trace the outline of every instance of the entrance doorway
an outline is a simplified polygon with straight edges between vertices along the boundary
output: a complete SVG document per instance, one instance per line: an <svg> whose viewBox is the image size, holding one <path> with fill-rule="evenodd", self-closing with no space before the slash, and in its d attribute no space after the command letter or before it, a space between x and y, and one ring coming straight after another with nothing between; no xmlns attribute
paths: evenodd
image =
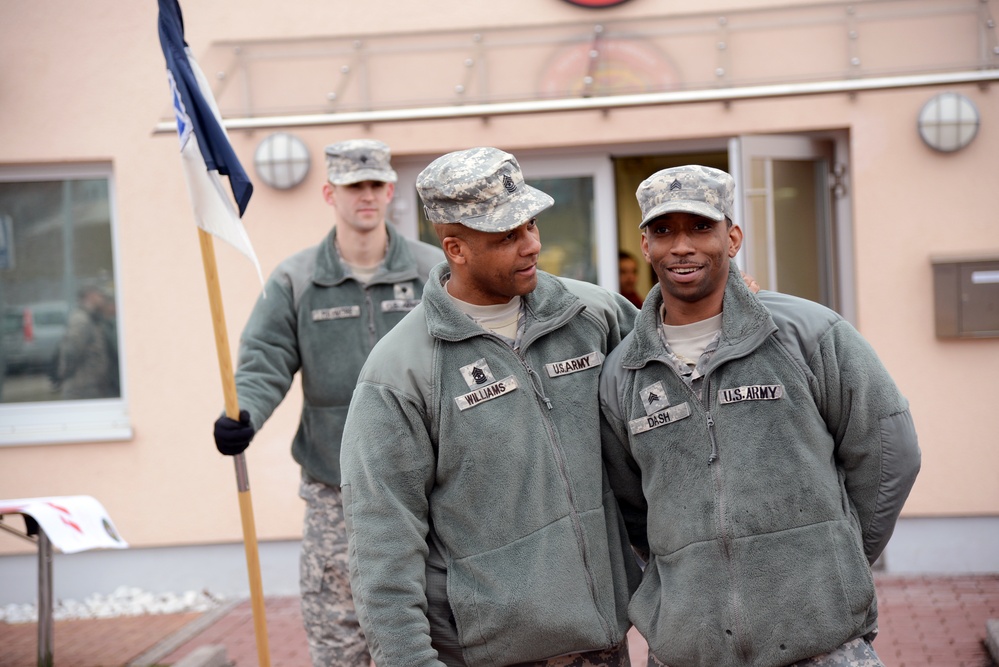
<svg viewBox="0 0 999 667"><path fill-rule="evenodd" d="M735 261L765 289L782 291L823 303L853 322L851 231L848 180L848 143L845 131L796 135L757 135L670 144L581 148L545 154L520 153L518 160L529 183L555 196L556 205L541 218L543 251L539 261L542 269L555 274L595 282L611 290L618 290L618 250L634 255L639 264L637 291L644 296L657 280L641 253L639 224L641 217L635 194L640 182L660 169L695 163L728 171L736 180L735 215L747 238ZM390 216L405 234L437 244L436 235L426 222L414 188L417 174L432 158L413 158L395 160L399 179Z"/></svg>
<svg viewBox="0 0 999 667"><path fill-rule="evenodd" d="M640 260L639 291L646 294L657 279L641 255L639 222L642 217L634 194L641 181L661 169L696 163L730 172L736 181L735 216L746 237L736 262L764 288L792 294L827 305L851 320L850 277L850 226L845 184L846 138L829 136L781 135L739 136L730 140L728 150L619 156L613 158L619 247Z"/></svg>
<svg viewBox="0 0 999 667"><path fill-rule="evenodd" d="M615 184L617 194L616 201L618 228L618 249L633 256L639 264L638 278L636 288L640 295L646 295L656 281L656 277L641 252L641 232L639 225L642 217L635 194L641 182L659 170L690 164L698 164L728 171L728 153L723 151L716 152L613 157Z"/></svg>

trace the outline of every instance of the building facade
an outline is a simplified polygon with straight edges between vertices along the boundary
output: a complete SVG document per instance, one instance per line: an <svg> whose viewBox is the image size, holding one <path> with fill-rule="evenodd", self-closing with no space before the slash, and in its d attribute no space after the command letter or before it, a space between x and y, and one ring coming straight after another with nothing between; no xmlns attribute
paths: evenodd
<svg viewBox="0 0 999 667"><path fill-rule="evenodd" d="M845 315L873 345L913 406L924 466L882 564L889 571L994 571L999 569L999 450L991 413L992 379L999 375L999 189L993 185L999 152L999 6L995 0L861 0L857 2L633 0L598 9L559 0L439 0L431 5L392 0L347 4L298 0L292 3L183 3L187 42L212 84L233 145L256 188L243 220L265 275L284 257L323 238L333 219L319 192L324 180L323 145L346 138L377 138L391 145L400 179L390 217L405 235L430 238L413 185L422 166L445 152L484 144L517 154L529 181L551 193L558 203L541 221L543 269L617 288L617 250L640 256L636 186L662 167L695 162L730 170L739 185L736 211L747 241L737 261L763 285L825 303ZM241 526L232 461L216 453L210 427L222 408L222 393L200 248L182 173L154 4L101 1L56 3L0 3L0 50L8 64L0 80L0 298L4 313L0 407L0 499L91 494L104 504L130 549L59 557L55 590L65 598L122 583L152 589L199 588L246 591ZM266 591L295 593L302 510L289 448L301 405L296 387L246 452ZM231 353L261 286L251 262L224 244L215 244ZM105 300L90 310L91 348L83 356L103 379L85 391L74 389L64 340L92 288ZM4 589L0 603L34 599L32 545L0 531L0 577L21 583ZM645 266L640 286L647 291L653 277Z"/></svg>

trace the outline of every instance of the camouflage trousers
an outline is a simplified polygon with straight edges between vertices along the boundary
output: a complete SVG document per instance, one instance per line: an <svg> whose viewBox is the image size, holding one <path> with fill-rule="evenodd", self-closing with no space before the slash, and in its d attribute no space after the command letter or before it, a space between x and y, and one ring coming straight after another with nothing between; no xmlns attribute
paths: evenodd
<svg viewBox="0 0 999 667"><path fill-rule="evenodd" d="M363 633L358 622L350 591L346 529L340 488L303 480L298 494L307 502L300 559L300 576L301 608L313 667L369 667L370 659Z"/></svg>
<svg viewBox="0 0 999 667"><path fill-rule="evenodd" d="M522 663L515 667L630 667L631 664L627 636L620 644L609 649L564 655L536 662Z"/></svg>
<svg viewBox="0 0 999 667"><path fill-rule="evenodd" d="M885 667L884 663L879 659L870 643L861 637L848 642L831 652L819 655L793 663L786 667ZM649 667L667 667L650 652L648 664Z"/></svg>

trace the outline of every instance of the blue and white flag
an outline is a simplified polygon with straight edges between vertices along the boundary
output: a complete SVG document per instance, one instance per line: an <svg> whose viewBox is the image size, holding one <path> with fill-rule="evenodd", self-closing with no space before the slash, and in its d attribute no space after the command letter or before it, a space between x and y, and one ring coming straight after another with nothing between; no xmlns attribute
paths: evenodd
<svg viewBox="0 0 999 667"><path fill-rule="evenodd" d="M198 227L227 242L252 260L262 284L263 280L259 263L240 219L252 194L253 186L232 148L208 82L185 42L182 14L177 0L159 0L159 36L166 63L174 110L176 115L183 167ZM222 185L220 174L228 176L238 211Z"/></svg>

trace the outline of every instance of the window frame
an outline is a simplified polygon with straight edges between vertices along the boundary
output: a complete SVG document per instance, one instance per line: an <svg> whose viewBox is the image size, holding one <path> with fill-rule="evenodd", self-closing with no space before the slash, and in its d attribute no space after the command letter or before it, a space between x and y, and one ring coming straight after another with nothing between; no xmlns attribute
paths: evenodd
<svg viewBox="0 0 999 667"><path fill-rule="evenodd" d="M117 314L118 357L121 382L119 398L48 401L0 404L0 447L131 440L133 435L127 400L125 341L123 335L122 298L116 186L112 163L76 163L78 164L0 166L0 179L2 183L96 179L105 179L107 183L112 262L115 279L115 302Z"/></svg>

